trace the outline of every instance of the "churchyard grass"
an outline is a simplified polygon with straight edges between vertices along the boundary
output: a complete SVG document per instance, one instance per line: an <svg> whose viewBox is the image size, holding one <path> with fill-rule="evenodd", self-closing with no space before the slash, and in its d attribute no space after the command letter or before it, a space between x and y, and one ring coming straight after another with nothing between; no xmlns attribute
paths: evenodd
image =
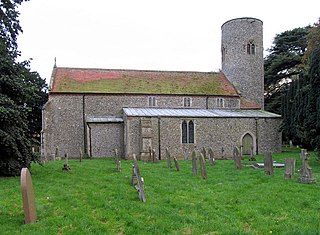
<svg viewBox="0 0 320 235"><path fill-rule="evenodd" d="M254 169L244 165L242 170L236 170L233 160L216 160L215 166L211 167L207 161L207 171L208 179L202 180L200 172L198 176L193 175L191 161L179 160L180 169L179 173L174 168L168 169L166 160L159 163L146 163L139 161L140 172L145 182L146 203L141 202L135 189L131 184L132 172L132 161L121 161L121 172L116 172L116 166L113 159L73 160L68 160L72 171L68 172L62 172L63 161L55 161L49 162L43 166L33 165L31 170L38 218L38 223L25 225L20 187L20 177L10 178L0 178L0 234L185 234L316 234L320 234L320 184L304 184L298 183L298 170L301 165L298 152L291 151L273 155L275 161L282 162L288 157L293 157L297 159L296 171L294 179L285 180L283 176L284 169L275 169L274 176L266 175L263 169ZM320 163L313 154L309 162L315 178L320 182ZM251 164L246 156L243 164ZM263 162L262 156L258 156L256 161Z"/></svg>

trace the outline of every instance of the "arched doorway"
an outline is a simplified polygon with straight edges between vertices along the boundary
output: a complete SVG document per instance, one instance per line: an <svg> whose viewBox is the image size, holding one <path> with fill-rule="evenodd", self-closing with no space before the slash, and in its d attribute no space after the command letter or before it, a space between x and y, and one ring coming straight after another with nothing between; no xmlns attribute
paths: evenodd
<svg viewBox="0 0 320 235"><path fill-rule="evenodd" d="M251 148L252 150L254 146L253 143L253 137L248 133L247 133L243 136L242 141L242 154L245 155L250 155L251 153Z"/></svg>

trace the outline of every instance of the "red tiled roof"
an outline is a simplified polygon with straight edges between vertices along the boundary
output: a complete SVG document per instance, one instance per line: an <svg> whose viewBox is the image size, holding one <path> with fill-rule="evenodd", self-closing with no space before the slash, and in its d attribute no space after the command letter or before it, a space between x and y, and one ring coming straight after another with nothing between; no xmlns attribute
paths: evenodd
<svg viewBox="0 0 320 235"><path fill-rule="evenodd" d="M257 102L243 98L242 96L240 99L240 108L243 109L261 109L261 107Z"/></svg>
<svg viewBox="0 0 320 235"><path fill-rule="evenodd" d="M98 69L72 68L55 67L53 71L52 84L51 82L50 92L90 93L117 93L140 94L184 94L207 95L215 95L238 96L237 90L228 80L223 73L209 72L188 72L166 71L124 70Z"/></svg>

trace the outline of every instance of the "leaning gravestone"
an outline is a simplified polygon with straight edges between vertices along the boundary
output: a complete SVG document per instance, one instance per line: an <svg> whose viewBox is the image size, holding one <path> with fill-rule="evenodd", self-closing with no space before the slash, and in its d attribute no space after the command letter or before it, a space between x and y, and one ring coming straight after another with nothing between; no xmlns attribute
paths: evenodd
<svg viewBox="0 0 320 235"><path fill-rule="evenodd" d="M27 224L36 222L37 216L35 202L34 190L33 189L31 176L29 171L28 168L22 168L21 173L21 189L22 193L23 205L25 217L25 223Z"/></svg>
<svg viewBox="0 0 320 235"><path fill-rule="evenodd" d="M137 159L136 158L135 154L133 154L133 158L134 162L133 169L132 182L134 187L135 187L139 194L139 197L142 202L146 202L146 199L144 191L144 181L140 174L140 172Z"/></svg>
<svg viewBox="0 0 320 235"><path fill-rule="evenodd" d="M204 155L201 153L200 152L199 159L201 171L201 175L203 179L207 179L207 175L205 162Z"/></svg>
<svg viewBox="0 0 320 235"><path fill-rule="evenodd" d="M180 171L180 167L178 161L176 157L174 157L174 161L175 165L177 171Z"/></svg>
<svg viewBox="0 0 320 235"><path fill-rule="evenodd" d="M198 175L197 162L197 156L196 149L194 149L192 153L192 167L193 173L196 177Z"/></svg>
<svg viewBox="0 0 320 235"><path fill-rule="evenodd" d="M233 157L235 164L236 168L238 169L242 169L241 158L241 156L239 148L236 146L235 145L233 152Z"/></svg>
<svg viewBox="0 0 320 235"><path fill-rule="evenodd" d="M300 173L299 182L302 183L308 183L306 184L316 183L316 179L312 177L314 176L312 174L312 169L308 164L309 155L306 151L305 149L301 149L301 152L300 157L302 161L302 166L300 169Z"/></svg>
<svg viewBox="0 0 320 235"><path fill-rule="evenodd" d="M273 175L274 174L273 167L273 161L271 152L268 152L264 154L264 168L265 174L269 175Z"/></svg>
<svg viewBox="0 0 320 235"><path fill-rule="evenodd" d="M294 177L295 167L296 159L294 158L287 158L285 159L285 163L284 178L286 179L290 179Z"/></svg>
<svg viewBox="0 0 320 235"><path fill-rule="evenodd" d="M215 162L214 155L212 148L209 148L208 153L209 162L211 166L213 166Z"/></svg>

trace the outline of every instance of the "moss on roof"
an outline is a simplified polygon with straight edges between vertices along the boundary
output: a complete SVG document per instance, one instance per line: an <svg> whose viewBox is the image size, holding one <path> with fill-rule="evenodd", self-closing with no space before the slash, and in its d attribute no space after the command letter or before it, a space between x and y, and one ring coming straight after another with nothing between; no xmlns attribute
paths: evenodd
<svg viewBox="0 0 320 235"><path fill-rule="evenodd" d="M225 78L223 74L218 73L184 72L152 71L120 70L105 70L85 69L55 68L56 70L53 74L53 84L51 90L53 92L70 92L93 93L104 93L151 94L196 94L201 95L205 94L216 95L237 95L236 91L229 81Z"/></svg>

